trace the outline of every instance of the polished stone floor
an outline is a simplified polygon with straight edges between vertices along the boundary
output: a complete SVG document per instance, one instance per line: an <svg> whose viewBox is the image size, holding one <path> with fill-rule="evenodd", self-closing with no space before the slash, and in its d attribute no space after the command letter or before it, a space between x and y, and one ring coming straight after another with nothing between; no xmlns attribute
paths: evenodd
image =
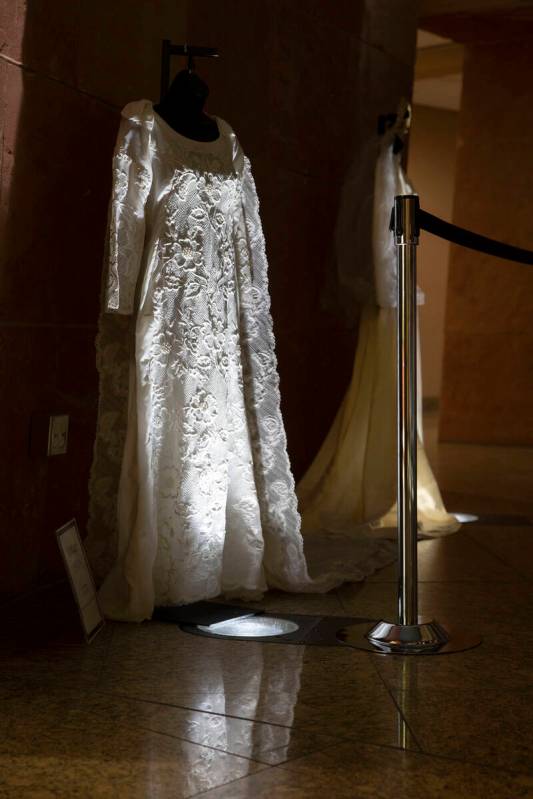
<svg viewBox="0 0 533 799"><path fill-rule="evenodd" d="M210 799L358 799L466 798L505 799L533 796L533 739L532 628L533 526L492 522L465 526L453 537L420 543L420 611L483 635L483 646L467 653L436 657L406 658L371 655L346 648L221 641L188 635L172 625L149 623L141 625L109 624L90 646L80 643L68 596L61 587L3 608L4 630L0 645L0 797L8 799L185 797L200 796ZM435 445L429 425L428 446L446 494L457 511L533 514L533 452ZM389 566L364 584L347 585L325 597L270 594L265 605L275 611L377 618L394 614L395 569Z"/></svg>

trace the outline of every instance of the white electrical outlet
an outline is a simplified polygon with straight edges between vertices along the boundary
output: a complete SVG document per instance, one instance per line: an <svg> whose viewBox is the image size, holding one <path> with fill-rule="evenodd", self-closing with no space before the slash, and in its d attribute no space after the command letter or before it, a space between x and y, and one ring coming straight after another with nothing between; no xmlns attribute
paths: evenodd
<svg viewBox="0 0 533 799"><path fill-rule="evenodd" d="M69 416L67 415L50 416L48 442L48 456L52 456L66 454L68 442Z"/></svg>

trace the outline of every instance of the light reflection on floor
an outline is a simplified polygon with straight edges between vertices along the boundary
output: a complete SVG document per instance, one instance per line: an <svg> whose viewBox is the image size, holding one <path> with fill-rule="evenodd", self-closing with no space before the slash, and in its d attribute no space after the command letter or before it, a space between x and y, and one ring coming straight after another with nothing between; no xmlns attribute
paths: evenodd
<svg viewBox="0 0 533 799"><path fill-rule="evenodd" d="M515 798L533 795L533 751L530 712L531 705L533 534L532 527L467 524L457 535L420 544L420 612L471 627L485 637L483 646L471 652L434 658L388 658L343 648L219 640L189 635L170 624L109 624L90 646L80 644L75 617L67 624L68 595L34 597L25 604L4 609L4 629L0 645L0 797L188 797L200 794L211 799L295 799L377 797ZM392 565L362 584L347 585L323 597L271 593L263 605L270 611L378 618L390 616L395 607L396 575ZM454 457L461 473L469 456L473 472L479 454L448 446L441 460L441 476L451 496L462 494L460 510L530 513L533 503L525 491L526 451L517 453L518 480L524 489L515 506L511 481L506 477L498 498L497 451L491 449L477 484L471 472L464 492L455 492ZM533 459L529 450L529 492L533 483ZM505 452L506 468L513 454Z"/></svg>

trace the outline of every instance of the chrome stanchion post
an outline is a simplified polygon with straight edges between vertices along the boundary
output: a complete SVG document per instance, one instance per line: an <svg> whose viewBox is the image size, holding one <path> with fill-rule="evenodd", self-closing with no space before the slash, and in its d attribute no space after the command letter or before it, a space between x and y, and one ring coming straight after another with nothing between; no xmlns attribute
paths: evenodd
<svg viewBox="0 0 533 799"><path fill-rule="evenodd" d="M418 214L418 196L396 197L394 212L394 234L397 251L397 279L398 283L397 300L397 494L399 561L399 620L401 625L414 625L418 624L417 559L417 391L416 252L419 241Z"/></svg>
<svg viewBox="0 0 533 799"><path fill-rule="evenodd" d="M356 648L387 654L435 654L465 650L478 645L481 638L458 632L452 632L436 621L421 619L418 614L417 523L417 310L416 255L419 238L419 200L417 195L396 196L391 223L397 250L397 277L398 281L397 308L397 445L398 579L398 622L380 621L369 629L367 623L344 628L337 633L340 641Z"/></svg>

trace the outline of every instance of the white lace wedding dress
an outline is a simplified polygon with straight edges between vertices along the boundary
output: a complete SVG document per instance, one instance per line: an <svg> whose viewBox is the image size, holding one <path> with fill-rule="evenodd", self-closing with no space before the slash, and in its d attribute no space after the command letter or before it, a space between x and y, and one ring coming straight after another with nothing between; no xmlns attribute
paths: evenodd
<svg viewBox="0 0 533 799"><path fill-rule="evenodd" d="M392 557L387 545L370 540L352 561L347 553L343 563L313 579L308 574L282 417L267 278L267 263L256 192L249 163L229 125L217 117L219 136L214 142L195 142L176 133L153 109L145 99L124 107L114 157L106 284L98 345L101 393L97 437L91 481L91 510L87 549L98 573L103 571L112 551L118 490L118 555L99 592L105 615L121 620L150 619L154 605L184 604L220 595L256 598L270 586L290 591L324 592L346 579L361 579ZM129 384L126 388L124 364L129 362ZM123 418L126 394L128 398L127 426ZM131 325L123 315L133 315Z"/></svg>

